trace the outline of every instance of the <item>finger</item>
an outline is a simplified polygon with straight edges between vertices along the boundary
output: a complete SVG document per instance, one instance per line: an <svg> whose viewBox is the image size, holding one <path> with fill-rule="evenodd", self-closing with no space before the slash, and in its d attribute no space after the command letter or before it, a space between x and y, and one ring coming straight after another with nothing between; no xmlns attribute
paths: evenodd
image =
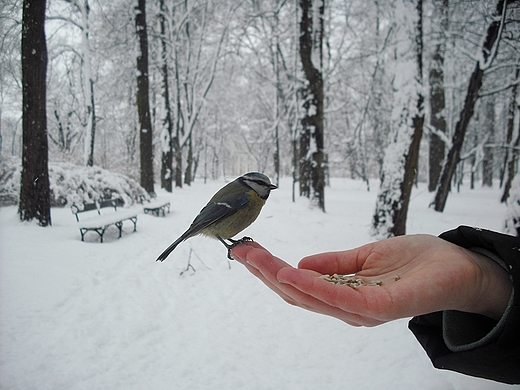
<svg viewBox="0 0 520 390"><path fill-rule="evenodd" d="M376 287L369 286L354 288L348 286L331 283L319 277L317 277L309 271L285 268L278 273L278 280L282 283L288 284L301 292L327 304L338 308L346 312L368 318L373 318L379 320L386 320L385 315L386 311L391 305L388 295L384 289Z"/></svg>
<svg viewBox="0 0 520 390"><path fill-rule="evenodd" d="M332 305L311 295L297 289L289 284L284 283L280 283L280 289L286 293L295 303L294 304L307 310L337 318L353 326L374 326L379 324L382 322L370 318L366 318L357 314L346 311L341 308ZM308 273L311 278L323 280L316 276L316 272L305 270L297 270L293 269L294 272ZM283 280L283 273L288 269L283 269L278 273L282 275L278 278Z"/></svg>
<svg viewBox="0 0 520 390"><path fill-rule="evenodd" d="M288 264L277 258L275 258L266 250L262 246L255 242L250 242L238 246L232 249L232 256L246 267L250 272L264 283L268 287L276 293L287 302L293 305L297 304L285 292L280 289L280 285L277 281L276 274L281 267L289 266Z"/></svg>
<svg viewBox="0 0 520 390"><path fill-rule="evenodd" d="M256 243L249 243L235 248L238 250L233 252L233 256L240 257L239 261L243 263L251 273L257 277L268 287L276 293L283 299L290 304L298 306L311 311L335 317L353 326L375 326L382 322L371 318L366 318L356 313L351 313L320 299L289 284L279 282L281 275L288 270L298 271L282 260L273 256L266 250ZM322 286L335 286L322 279L318 278L321 274L308 270L299 270L309 274L312 278L324 283Z"/></svg>
<svg viewBox="0 0 520 390"><path fill-rule="evenodd" d="M263 283L270 289L277 294L284 300L288 303L292 305L298 305L284 290L279 287L281 287L280 283L273 283L267 278L256 268L246 263L245 265L247 269Z"/></svg>
<svg viewBox="0 0 520 390"><path fill-rule="evenodd" d="M244 262L246 258L249 251L255 248L260 249L262 249L268 252L268 251L259 244L257 242L251 241L247 241L243 243L232 248L231 253L232 257L236 260L240 262Z"/></svg>
<svg viewBox="0 0 520 390"><path fill-rule="evenodd" d="M348 250L350 251L332 252L324 253L308 256L302 259L298 264L298 268L303 269L308 269L313 270L322 274L353 274L361 270L363 262L359 262L358 250Z"/></svg>
<svg viewBox="0 0 520 390"><path fill-rule="evenodd" d="M279 269L286 267L293 267L279 258L274 256L268 251L257 243L253 242L244 244L239 245L232 249L232 256L238 261L244 264L250 265L258 270L267 278L272 282L276 282L276 274Z"/></svg>
<svg viewBox="0 0 520 390"><path fill-rule="evenodd" d="M352 325L357 326L361 325L358 316L348 316L343 312L337 308L326 304L307 294L302 292L290 285L279 283L277 275L280 270L286 268L293 269L290 265L278 258L273 256L266 250L256 243L246 248L241 248L236 252L236 256L240 256L243 262L250 272L257 277L272 290L288 303L316 312L336 317ZM311 271L307 271L316 276L321 275Z"/></svg>

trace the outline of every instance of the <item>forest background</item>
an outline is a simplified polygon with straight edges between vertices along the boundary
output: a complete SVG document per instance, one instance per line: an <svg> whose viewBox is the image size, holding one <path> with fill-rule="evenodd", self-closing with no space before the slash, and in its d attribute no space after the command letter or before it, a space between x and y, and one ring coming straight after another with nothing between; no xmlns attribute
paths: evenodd
<svg viewBox="0 0 520 390"><path fill-rule="evenodd" d="M394 0L390 1L199 1L137 1L50 0L45 7L46 79L46 130L50 161L100 167L132 177L152 194L156 185L170 191L200 178L233 177L253 169L266 173L278 184L280 176L293 176L294 193L309 197L312 203L325 210L324 186L330 176L360 178L369 186L370 177L382 179L372 225L374 236L402 235L412 183L425 180L435 195L435 209L442 212L448 191L467 178L474 185L492 186L495 179L503 189L502 201L507 201L517 169L519 144L517 90L519 71L519 3L515 1ZM23 157L24 110L22 106L24 83L21 70L22 1L5 1L0 6L0 77L1 155L4 162ZM141 106L144 95L148 105L149 126L143 125ZM139 67L147 50L147 69ZM148 135L148 149L143 148L143 136ZM143 76L148 86L142 96ZM144 51L143 31L147 33Z"/></svg>

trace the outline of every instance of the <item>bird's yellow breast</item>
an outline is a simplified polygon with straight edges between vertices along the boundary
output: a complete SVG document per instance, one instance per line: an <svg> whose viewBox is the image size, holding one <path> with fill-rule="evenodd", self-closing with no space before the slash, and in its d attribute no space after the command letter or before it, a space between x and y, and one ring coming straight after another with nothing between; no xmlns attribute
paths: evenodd
<svg viewBox="0 0 520 390"><path fill-rule="evenodd" d="M259 196L255 191L251 190L249 194L249 198L248 205L244 208L238 211L232 215L208 227L201 232L202 234L210 236L219 236L224 239L229 239L236 235L246 228L255 221L266 201Z"/></svg>

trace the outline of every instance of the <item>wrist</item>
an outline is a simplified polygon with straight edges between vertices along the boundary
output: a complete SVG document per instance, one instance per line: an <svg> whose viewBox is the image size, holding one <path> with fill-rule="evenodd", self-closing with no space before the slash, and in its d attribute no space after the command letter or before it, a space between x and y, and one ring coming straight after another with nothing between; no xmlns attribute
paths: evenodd
<svg viewBox="0 0 520 390"><path fill-rule="evenodd" d="M470 258L477 266L478 274L475 280L475 286L476 292L467 306L469 310L463 310L483 315L499 321L506 309L513 290L513 284L508 273L496 262L490 258L480 253L470 250L465 250Z"/></svg>

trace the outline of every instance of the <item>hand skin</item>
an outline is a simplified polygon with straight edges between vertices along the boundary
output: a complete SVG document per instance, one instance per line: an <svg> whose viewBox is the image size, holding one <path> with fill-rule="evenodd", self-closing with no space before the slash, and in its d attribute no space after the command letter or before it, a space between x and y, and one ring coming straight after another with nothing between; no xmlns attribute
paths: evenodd
<svg viewBox="0 0 520 390"><path fill-rule="evenodd" d="M335 317L353 326L374 326L399 318L410 317L443 310L456 310L485 315L497 320L502 316L512 292L512 284L507 273L493 261L480 254L470 251L431 235L407 235L371 243L355 249L314 255L303 258L296 268L273 256L265 249L255 242L239 245L232 250L232 256L287 302L315 312ZM354 288L329 282L318 276L325 274L353 274L368 283L375 280L382 281L382 286L363 286Z"/></svg>

